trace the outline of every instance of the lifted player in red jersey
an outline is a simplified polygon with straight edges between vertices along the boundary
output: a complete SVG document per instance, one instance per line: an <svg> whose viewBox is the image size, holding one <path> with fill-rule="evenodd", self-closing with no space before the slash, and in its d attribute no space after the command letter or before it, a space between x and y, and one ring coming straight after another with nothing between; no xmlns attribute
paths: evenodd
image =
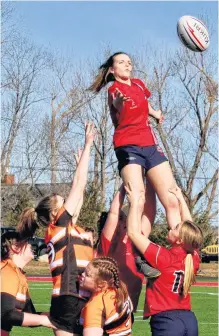
<svg viewBox="0 0 219 336"><path fill-rule="evenodd" d="M198 336L198 327L197 320L193 312L191 312L191 303L189 291L191 285L194 281L200 262L198 251L203 241L203 236L200 228L193 223L189 210L181 192L178 187L170 190L175 196L181 207L181 221L174 229L170 229L167 237L168 241L172 247L168 249L153 243L146 236L141 233L141 226L140 217L142 209L144 205L144 199L139 192L130 183L126 189L130 203L130 209L127 221L127 225L128 235L134 244L150 263L161 271L161 275L147 286L146 293L144 315L145 318L151 316L150 324L153 336Z"/></svg>
<svg viewBox="0 0 219 336"><path fill-rule="evenodd" d="M108 100L111 117L115 128L113 140L115 151L118 161L118 167L125 186L127 186L128 180L140 190L144 190L143 180L142 176L146 176L153 187L166 211L168 226L173 229L180 220L180 214L178 202L175 197L167 191L176 185L169 163L161 149L158 145L153 131L148 120L148 116L154 117L158 122L162 122L163 118L161 110L156 111L152 108L148 100L150 93L141 80L135 78L131 78L132 66L132 62L128 54L121 52L117 52L108 58L106 62L101 65L99 72L95 80L89 89L94 92L98 93L107 83L114 82L112 86L108 89Z"/></svg>

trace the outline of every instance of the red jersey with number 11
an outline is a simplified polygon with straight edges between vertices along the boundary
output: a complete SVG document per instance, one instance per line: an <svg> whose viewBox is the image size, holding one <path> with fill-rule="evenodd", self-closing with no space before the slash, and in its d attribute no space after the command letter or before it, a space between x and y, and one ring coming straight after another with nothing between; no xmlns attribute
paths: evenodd
<svg viewBox="0 0 219 336"><path fill-rule="evenodd" d="M185 263L186 253L184 249L180 247L173 247L169 250L153 243L150 243L144 254L145 259L154 267L161 271L161 275L156 279L147 285L145 302L144 313L144 318L164 311L173 310L191 310L191 304L190 293L185 297L181 294L183 290L183 286L185 267ZM197 251L195 251L193 257L193 261L195 273L196 273L199 267L200 259Z"/></svg>

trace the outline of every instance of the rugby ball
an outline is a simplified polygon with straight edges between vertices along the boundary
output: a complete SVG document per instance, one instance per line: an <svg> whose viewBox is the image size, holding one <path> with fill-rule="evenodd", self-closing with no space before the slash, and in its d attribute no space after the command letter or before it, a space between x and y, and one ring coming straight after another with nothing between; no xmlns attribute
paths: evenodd
<svg viewBox="0 0 219 336"><path fill-rule="evenodd" d="M202 21L194 17L190 16L182 16L179 20L177 24L177 33L179 38L184 45L185 46L191 50L197 52L202 52L207 49L210 43L209 35L208 31L206 27Z"/></svg>

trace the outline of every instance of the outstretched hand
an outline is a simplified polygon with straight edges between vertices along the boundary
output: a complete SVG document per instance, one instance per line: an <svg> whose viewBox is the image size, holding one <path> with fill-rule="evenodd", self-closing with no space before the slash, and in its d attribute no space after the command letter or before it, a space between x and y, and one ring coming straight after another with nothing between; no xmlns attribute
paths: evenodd
<svg viewBox="0 0 219 336"><path fill-rule="evenodd" d="M85 143L92 146L96 135L97 134L97 130L96 130L93 122L89 121L86 123L85 124Z"/></svg>
<svg viewBox="0 0 219 336"><path fill-rule="evenodd" d="M157 110L156 113L156 117L155 115L158 124L162 124L164 120L164 115L163 115L161 110Z"/></svg>
<svg viewBox="0 0 219 336"><path fill-rule="evenodd" d="M121 109L125 101L129 101L130 99L131 98L124 95L124 94L117 89L116 89L115 93L115 97L113 99L113 104L116 109L119 110Z"/></svg>

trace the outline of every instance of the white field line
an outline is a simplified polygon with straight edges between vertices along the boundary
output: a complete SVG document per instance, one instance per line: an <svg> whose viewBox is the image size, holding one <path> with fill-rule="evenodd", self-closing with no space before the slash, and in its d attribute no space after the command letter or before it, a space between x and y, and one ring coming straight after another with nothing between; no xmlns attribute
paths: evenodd
<svg viewBox="0 0 219 336"><path fill-rule="evenodd" d="M29 289L39 290L43 290L48 289L52 290L52 287L43 287L41 288L29 287Z"/></svg>
<svg viewBox="0 0 219 336"><path fill-rule="evenodd" d="M213 292L198 292L194 291L196 292L189 292L192 294L198 294L209 295L218 296L219 294L219 293L215 292L211 293ZM51 291L52 287L31 287L33 286L29 287L29 289L39 290L44 289L42 290L46 289L50 289Z"/></svg>

